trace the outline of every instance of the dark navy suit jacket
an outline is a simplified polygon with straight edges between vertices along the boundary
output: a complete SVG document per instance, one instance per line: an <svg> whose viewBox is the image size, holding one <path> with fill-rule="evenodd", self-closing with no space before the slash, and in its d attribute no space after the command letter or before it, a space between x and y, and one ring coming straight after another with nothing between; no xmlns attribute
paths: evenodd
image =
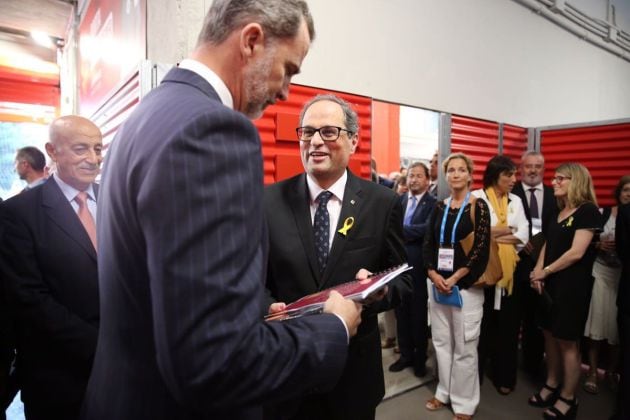
<svg viewBox="0 0 630 420"><path fill-rule="evenodd" d="M2 204L3 237L1 242L2 272L14 322L18 355L17 370L25 404L47 410L54 417L54 406L79 411L87 384L95 350L99 320L99 306L96 252L76 213L52 177L42 185L13 197ZM94 184L94 192L98 195L98 188Z"/></svg>
<svg viewBox="0 0 630 420"><path fill-rule="evenodd" d="M414 211L410 225L403 225L403 231L405 243L405 248L407 253L409 265L413 266L412 275L414 279L414 287L424 287L426 290L426 279L427 275L422 256L422 250L424 238L431 216L435 208L437 198L427 191L423 194ZM400 197L404 215L408 202L408 192Z"/></svg>
<svg viewBox="0 0 630 420"><path fill-rule="evenodd" d="M557 217L558 209L557 201L554 195L553 190L550 186L543 185L543 197L541 221L542 221L542 232L545 232L550 221ZM530 231L532 226L531 217L528 198L525 195L530 195L530 191L525 191L523 184L519 180L513 188L512 193L518 196L522 201L526 216L530 225ZM529 188L526 185L525 188Z"/></svg>
<svg viewBox="0 0 630 420"><path fill-rule="evenodd" d="M184 69L172 69L159 87L148 94L120 129L106 157L98 212L99 264L102 321L94 366L87 392L83 418L87 420L192 419L256 419L262 416L261 402L291 397L315 388L330 389L340 375L347 353L347 336L342 322L335 315L319 315L288 322L263 322L264 282L267 250L262 207L263 174L260 139L254 126L245 116L224 106L211 86L197 74Z"/></svg>
<svg viewBox="0 0 630 420"><path fill-rule="evenodd" d="M619 283L617 301L618 310L623 313L626 317L630 316L630 204L618 206L618 214L616 220L616 227L615 231L616 249L622 263L622 272ZM628 331L627 325L625 330Z"/></svg>

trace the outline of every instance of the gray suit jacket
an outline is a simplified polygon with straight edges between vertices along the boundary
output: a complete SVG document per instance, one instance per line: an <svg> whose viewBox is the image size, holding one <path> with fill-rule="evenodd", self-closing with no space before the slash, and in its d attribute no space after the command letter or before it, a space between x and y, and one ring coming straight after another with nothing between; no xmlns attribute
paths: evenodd
<svg viewBox="0 0 630 420"><path fill-rule="evenodd" d="M263 295L267 251L262 206L263 171L259 136L253 124L241 114L225 107L209 84L197 74L183 69L172 69L161 84L147 96L120 129L106 157L98 214L99 256L102 323L95 362L84 407L84 419L253 419L261 417L260 402L286 398L318 388L330 388L340 375L347 353L346 333L341 321L333 315L320 315L290 322L263 322Z"/></svg>

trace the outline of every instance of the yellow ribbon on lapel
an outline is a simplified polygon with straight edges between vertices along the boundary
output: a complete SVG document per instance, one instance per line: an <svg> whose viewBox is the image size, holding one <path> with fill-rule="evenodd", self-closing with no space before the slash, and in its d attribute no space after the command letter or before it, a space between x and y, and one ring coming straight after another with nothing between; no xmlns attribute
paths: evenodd
<svg viewBox="0 0 630 420"><path fill-rule="evenodd" d="M341 235L347 236L347 232L353 227L355 221L354 217L349 217L344 220L344 222L343 227L338 230L338 233L343 234Z"/></svg>

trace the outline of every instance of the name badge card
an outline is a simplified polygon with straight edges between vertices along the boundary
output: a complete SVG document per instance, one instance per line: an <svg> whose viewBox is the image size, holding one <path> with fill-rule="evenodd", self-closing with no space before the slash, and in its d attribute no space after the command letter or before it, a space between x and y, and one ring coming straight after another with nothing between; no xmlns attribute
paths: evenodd
<svg viewBox="0 0 630 420"><path fill-rule="evenodd" d="M454 265L454 248L439 248L438 257L438 270L443 271L447 271L452 272Z"/></svg>

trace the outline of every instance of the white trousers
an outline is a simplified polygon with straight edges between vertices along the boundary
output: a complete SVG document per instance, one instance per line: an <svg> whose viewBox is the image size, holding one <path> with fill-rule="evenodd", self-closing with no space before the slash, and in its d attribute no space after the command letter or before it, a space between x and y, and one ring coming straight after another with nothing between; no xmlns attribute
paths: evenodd
<svg viewBox="0 0 630 420"><path fill-rule="evenodd" d="M430 308L432 337L437 359L439 381L435 396L439 400L444 403L450 402L454 413L459 414L473 415L480 401L480 390L478 366L478 352L477 348L480 332L484 298L483 288L470 288L460 291L463 302L462 308L436 303L431 292L429 303Z"/></svg>

